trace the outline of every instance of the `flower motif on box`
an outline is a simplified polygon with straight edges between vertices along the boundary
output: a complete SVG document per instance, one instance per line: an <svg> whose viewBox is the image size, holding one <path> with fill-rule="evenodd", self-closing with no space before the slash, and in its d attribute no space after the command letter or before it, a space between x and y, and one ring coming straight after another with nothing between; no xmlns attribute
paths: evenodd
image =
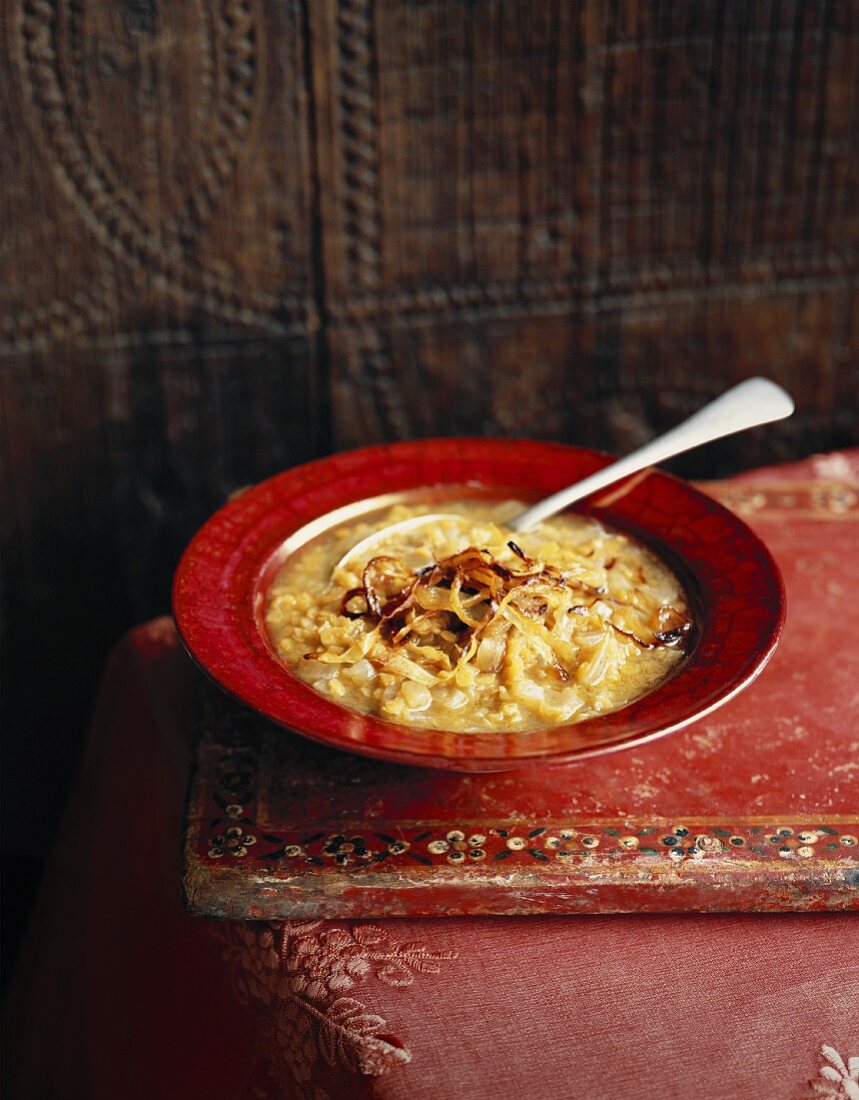
<svg viewBox="0 0 859 1100"><path fill-rule="evenodd" d="M428 867L451 865L467 869L502 861L564 864L624 861L656 856L676 864L719 858L758 862L844 859L859 842L856 835L825 823L757 825L746 823L657 825L646 822L566 822L481 826L481 832L465 823L453 828L429 829L420 822L404 822L396 834L345 831L338 834L322 832L286 838L256 831L252 808L245 805L255 797L250 789L242 790L242 802L225 802L248 777L246 772L229 770L220 782L228 788L213 795L218 812L210 821L211 832L202 837L202 853L212 859L248 855L280 867L310 865L322 870L361 873L395 861L416 862ZM231 770L236 764L228 754L222 762ZM247 846L263 841L251 854Z"/></svg>

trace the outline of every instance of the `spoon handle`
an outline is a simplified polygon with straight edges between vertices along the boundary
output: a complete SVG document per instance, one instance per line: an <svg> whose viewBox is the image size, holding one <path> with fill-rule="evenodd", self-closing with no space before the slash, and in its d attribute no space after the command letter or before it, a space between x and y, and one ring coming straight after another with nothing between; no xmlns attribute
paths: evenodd
<svg viewBox="0 0 859 1100"><path fill-rule="evenodd" d="M627 476L703 444L749 428L785 418L794 411L794 402L786 391L768 379L757 377L738 384L675 427L627 456L579 482L556 493L516 516L508 525L517 531L525 531L573 503L613 484Z"/></svg>

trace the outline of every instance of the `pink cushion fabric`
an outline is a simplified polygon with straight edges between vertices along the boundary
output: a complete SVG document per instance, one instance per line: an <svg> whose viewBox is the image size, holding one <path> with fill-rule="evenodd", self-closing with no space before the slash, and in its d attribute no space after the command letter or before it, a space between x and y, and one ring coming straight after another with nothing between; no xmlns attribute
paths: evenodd
<svg viewBox="0 0 859 1100"><path fill-rule="evenodd" d="M219 924L188 917L179 903L177 858L188 760L193 673L166 619L133 630L110 659L81 775L57 845L7 1011L12 1096L42 1100L265 1097L503 1100L722 1098L859 1099L859 923L854 915L713 915L405 920Z"/></svg>

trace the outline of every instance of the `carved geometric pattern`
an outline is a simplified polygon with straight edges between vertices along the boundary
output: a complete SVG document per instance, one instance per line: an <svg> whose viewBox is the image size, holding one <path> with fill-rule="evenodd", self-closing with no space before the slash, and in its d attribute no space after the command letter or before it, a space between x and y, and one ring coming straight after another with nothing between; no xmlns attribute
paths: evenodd
<svg viewBox="0 0 859 1100"><path fill-rule="evenodd" d="M339 61L339 101L342 131L344 228L346 237L346 254L351 279L360 291L375 291L379 288L380 232L378 205L379 170L378 166L376 100L374 85L375 52L372 0L341 0L337 12L337 43Z"/></svg>
<svg viewBox="0 0 859 1100"><path fill-rule="evenodd" d="M106 155L83 129L73 91L83 75L78 66L82 58L74 46L80 43L82 7L63 8L46 0L31 0L23 5L22 33L27 64L28 88L52 166L60 183L104 245L136 269L154 265L171 288L186 291L188 282L199 277L202 290L228 302L236 297L219 277L204 272L194 275L191 268L182 268L175 224L162 226L158 235L148 225L123 186ZM205 187L199 200L194 194L190 202L200 210L211 195L212 179L229 174L249 119L246 75L237 80L237 67L229 61L236 56L235 27L244 32L244 58L250 74L253 70L247 10L236 20L236 3L229 3L230 13L222 26L227 29L227 100L218 112L215 140L209 145L209 162L201 173ZM130 35L137 36L154 33L154 10L150 8L150 19L128 18ZM69 39L65 65L60 64L61 37Z"/></svg>
<svg viewBox="0 0 859 1100"><path fill-rule="evenodd" d="M176 8L151 2L124 5L112 12L65 0L24 0L17 11L17 39L24 96L29 107L25 117L59 188L106 253L120 262L128 277L123 282L77 289L74 298L32 308L6 320L6 336L24 342L45 333L57 340L91 329L121 288L150 285L232 324L275 334L285 332L283 321L314 326L315 306L310 297L266 290L243 279L241 271L197 247L218 207L226 201L266 99L260 71L261 14L256 0L201 0ZM187 105L173 103L174 95L187 95Z"/></svg>

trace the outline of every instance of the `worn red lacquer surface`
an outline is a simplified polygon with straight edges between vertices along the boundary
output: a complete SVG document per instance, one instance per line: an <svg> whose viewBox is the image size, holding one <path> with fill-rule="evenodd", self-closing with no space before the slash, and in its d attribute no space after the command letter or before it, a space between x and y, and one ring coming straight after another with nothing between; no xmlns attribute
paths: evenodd
<svg viewBox="0 0 859 1100"><path fill-rule="evenodd" d="M530 441L455 439L402 443L350 452L290 470L251 489L219 511L194 538L178 567L174 589L174 618L187 647L203 668L227 691L271 719L316 740L383 760L469 771L497 771L537 764L566 762L639 743L677 729L720 705L754 679L773 652L783 620L782 582L768 549L738 517L692 486L656 471L611 488L590 502L604 521L646 541L679 572L692 601L696 630L694 645L677 672L655 691L619 711L572 725L524 733L456 733L412 728L354 712L315 692L282 665L265 641L260 612L272 565L285 539L312 520L344 505L388 493L444 485L478 485L489 493L541 498L611 462L607 456L576 448Z"/></svg>
<svg viewBox="0 0 859 1100"><path fill-rule="evenodd" d="M184 878L187 901L194 912L234 918L695 910L806 910L859 908L859 738L855 730L859 650L846 642L859 630L854 562L859 523L858 471L845 465L823 480L790 479L790 471L712 486L708 490L748 520L773 550L786 582L789 613L781 643L771 663L751 687L718 711L672 736L561 767L536 767L505 774L474 774L401 766L348 754L292 736L208 686L188 810Z"/></svg>

